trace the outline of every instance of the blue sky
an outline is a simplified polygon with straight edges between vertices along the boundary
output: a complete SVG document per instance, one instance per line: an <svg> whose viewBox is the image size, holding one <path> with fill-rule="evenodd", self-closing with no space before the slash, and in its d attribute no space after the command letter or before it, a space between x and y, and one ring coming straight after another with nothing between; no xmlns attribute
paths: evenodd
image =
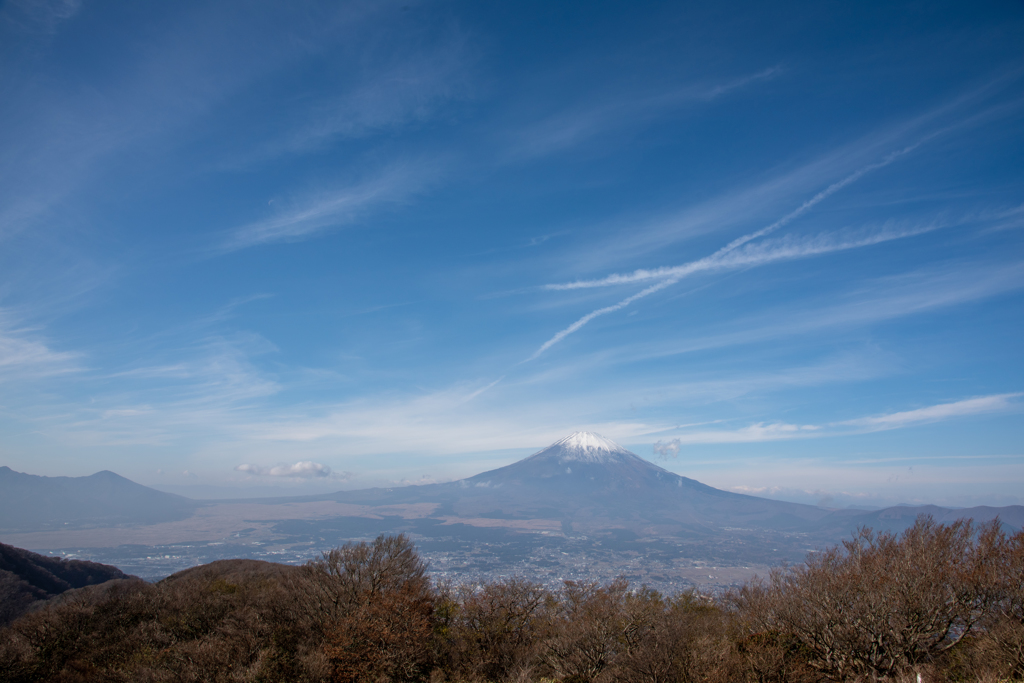
<svg viewBox="0 0 1024 683"><path fill-rule="evenodd" d="M0 458L19 472L75 476L106 469L167 490L308 492L457 478L513 461L575 430L594 430L675 471L721 488L835 506L927 501L950 505L1024 503L1024 11L1021 2L752 3L240 2L114 3L16 0L0 5Z"/></svg>

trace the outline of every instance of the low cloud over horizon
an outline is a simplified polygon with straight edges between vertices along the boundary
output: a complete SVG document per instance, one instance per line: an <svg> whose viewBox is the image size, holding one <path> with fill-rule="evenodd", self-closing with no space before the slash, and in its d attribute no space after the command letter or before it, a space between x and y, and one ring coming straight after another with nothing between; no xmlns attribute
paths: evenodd
<svg viewBox="0 0 1024 683"><path fill-rule="evenodd" d="M289 465L279 465L271 467L266 467L250 464L241 464L235 467L235 471L257 476L308 479L329 478L346 481L353 476L349 473L338 473L332 472L331 468L323 464L310 461L300 461Z"/></svg>

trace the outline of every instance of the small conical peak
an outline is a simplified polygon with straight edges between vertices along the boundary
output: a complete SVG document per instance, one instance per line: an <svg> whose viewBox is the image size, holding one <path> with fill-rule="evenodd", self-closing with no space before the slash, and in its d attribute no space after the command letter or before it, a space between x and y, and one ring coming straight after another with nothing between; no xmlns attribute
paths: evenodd
<svg viewBox="0 0 1024 683"><path fill-rule="evenodd" d="M628 451L609 439L592 432L574 432L574 433L554 443L550 448L561 450L561 460L572 460L588 462L605 462L610 454L630 453Z"/></svg>

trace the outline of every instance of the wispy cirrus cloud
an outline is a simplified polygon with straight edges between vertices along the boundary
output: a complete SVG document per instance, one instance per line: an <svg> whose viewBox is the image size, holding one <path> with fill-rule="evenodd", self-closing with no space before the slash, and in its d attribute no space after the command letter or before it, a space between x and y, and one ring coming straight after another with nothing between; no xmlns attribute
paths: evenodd
<svg viewBox="0 0 1024 683"><path fill-rule="evenodd" d="M804 303L796 310L773 310L739 319L729 325L736 330L658 344L643 343L603 358L602 363L632 362L685 353L763 342L779 338L818 335L829 330L841 330L938 310L984 299L1024 288L1024 263L944 264L934 268L869 281L851 291L832 297L826 305L810 306Z"/></svg>
<svg viewBox="0 0 1024 683"><path fill-rule="evenodd" d="M130 149L145 149L159 140L163 150L182 142L179 132L198 117L207 116L230 103L254 83L337 45L339 30L377 42L383 17L393 12L398 2L359 2L341 4L263 5L260 12L238 14L228 2L182 7L151 39L112 46L122 67L110 80L87 80L72 88L55 87L56 82L33 74L31 65L20 80L4 78L17 71L0 72L1 87L10 94L0 115L0 144L5 151L0 163L0 238L32 229L49 232L59 223L45 218L62 212L64 202L76 202L79 211L90 206L74 196L94 183L100 188L113 172L110 161ZM24 32L49 33L78 14L81 0L18 0L0 5L0 51L26 46L17 34ZM114 11L114 20L125 20ZM111 32L110 43L119 43Z"/></svg>
<svg viewBox="0 0 1024 683"><path fill-rule="evenodd" d="M472 94L474 54L465 35L454 33L437 39L437 44L425 52L404 55L394 63L381 65L360 72L360 80L340 95L314 102L304 110L304 117L292 124L286 134L257 150L247 161L270 159L285 154L301 154L321 150L341 140L365 138L381 132L407 128L438 117L453 103L471 98Z"/></svg>
<svg viewBox="0 0 1024 683"><path fill-rule="evenodd" d="M837 423L837 425L848 425L873 430L892 429L915 424L944 420L949 418L1008 410L1020 407L1012 400L1024 395L1024 393L1018 392L986 396L930 406L923 408L855 419Z"/></svg>
<svg viewBox="0 0 1024 683"><path fill-rule="evenodd" d="M712 101L738 89L777 77L783 71L781 66L772 66L759 71L713 84L693 83L680 87L668 88L653 94L634 94L630 96L619 96L615 101L594 103L564 111L532 124L517 132L510 140L511 158L518 161L531 160L566 150L586 143L596 137L616 129L650 121L666 115L687 105Z"/></svg>
<svg viewBox="0 0 1024 683"><path fill-rule="evenodd" d="M777 231L833 195L871 173L886 167L935 139L952 131L993 115L994 110L1002 111L1002 107L992 107L982 112L942 127L934 128L919 136L916 141L890 152L876 161L865 164L832 183L769 225L736 238L709 256L677 266L637 270L631 273L610 275L603 278L545 285L544 289L556 291L613 286L655 280L659 282L615 304L598 309L582 317L550 338L523 362L535 360L546 351L596 318L622 309L641 299L674 285L684 278L700 272L751 267L784 260L791 260L862 247L920 234L939 228L938 223L894 230L890 224L881 230L855 236L841 233L824 234L813 237L790 237L750 244ZM933 110L907 126L913 128L979 95L975 91Z"/></svg>
<svg viewBox="0 0 1024 683"><path fill-rule="evenodd" d="M449 454L543 447L576 429L593 430L625 443L645 441L653 435L722 422L714 419L689 425L667 424L660 421L608 419L594 420L594 415L616 415L623 402L674 405L680 400L702 404L795 387L864 380L880 372L870 360L860 356L827 360L823 363L740 378L709 378L697 381L639 385L634 381L611 383L598 392L582 388L569 399L560 394L545 398L530 378L518 378L503 384L456 385L416 396L381 395L342 403L308 406L302 411L273 411L250 416L249 420L234 427L249 449L273 448L275 443L287 443L290 451L301 449L312 458L343 457L371 453ZM561 381L557 378L547 378L544 387Z"/></svg>
<svg viewBox="0 0 1024 683"><path fill-rule="evenodd" d="M329 229L353 224L366 216L369 212L404 201L424 188L432 174L428 173L426 166L396 165L369 179L312 195L294 202L271 217L242 226L231 231L216 250L223 253L276 242L297 241ZM438 168L433 165L432 170L437 174Z"/></svg>
<svg viewBox="0 0 1024 683"><path fill-rule="evenodd" d="M638 300L677 284L686 277L702 272L722 271L754 267L782 261L794 260L864 247L923 234L942 227L938 222L914 226L898 226L891 224L881 228L855 231L840 231L807 237L792 236L750 244L729 245L708 257L676 267L639 271L626 275L613 275L596 281L583 281L558 285L546 285L547 289L578 289L656 280L660 281L612 305L592 311L557 333L538 348L526 361L533 361L550 348L598 317L621 310Z"/></svg>
<svg viewBox="0 0 1024 683"><path fill-rule="evenodd" d="M770 441L787 440L812 436L822 428L814 425L799 425L780 422L772 423L760 422L733 430L712 430L688 433L664 442L659 441L654 444L655 452L663 458L678 458L681 446L695 444L757 443Z"/></svg>
<svg viewBox="0 0 1024 683"><path fill-rule="evenodd" d="M658 253L669 246L702 234L730 229L744 229L774 212L781 212L821 186L822 178L837 178L840 186L822 191L829 194L871 172L873 164L886 162L885 154L910 152L939 138L1015 114L1024 103L1020 100L978 108L979 104L999 95L1018 79L1018 72L1010 72L970 89L911 118L878 128L851 142L834 148L816 157L766 170L752 181L746 180L704 200L679 208L611 218L600 226L602 231L613 236L581 249L572 257L581 270L604 269L627 258L636 258ZM814 196L809 201L815 204L825 198ZM802 213L811 207L797 206L796 212ZM905 141L916 135L917 139L908 146ZM792 220L796 216L784 216L781 221Z"/></svg>
<svg viewBox="0 0 1024 683"><path fill-rule="evenodd" d="M509 409L508 393L522 390L511 386L502 396L491 387L502 386L494 382L475 384L461 383L414 396L384 395L316 406L299 411L274 411L236 426L251 448L278 448L275 444L286 443L291 451L301 449L315 458L362 456L369 454L399 453L445 455L544 447L576 429L592 430L624 439L656 429L643 421L595 420L583 411L570 411L560 399L537 400Z"/></svg>
<svg viewBox="0 0 1024 683"><path fill-rule="evenodd" d="M55 32L60 24L74 17L81 10L82 0L10 0L0 11L0 26L9 27L16 27L26 32L49 34Z"/></svg>
<svg viewBox="0 0 1024 683"><path fill-rule="evenodd" d="M699 260L677 266L652 269L641 269L625 274L614 274L598 279L544 285L544 289L556 291L611 286L664 278L684 277L697 272L716 269L747 261L763 260L773 245L769 244L767 249L747 249L736 256L732 253L753 241L777 231L827 198L872 171L885 167L919 146L919 143L887 155L883 160L862 167L821 191L781 218L763 228L735 239L712 254ZM883 230L874 236L845 242L835 245L826 245L827 236L819 236L801 247L792 246L788 249L776 250L772 260L822 253L839 249L874 244L904 235L887 236ZM922 232L934 228L924 228Z"/></svg>
<svg viewBox="0 0 1024 683"><path fill-rule="evenodd" d="M161 447L189 442L201 433L207 438L219 439L264 406L282 388L278 378L263 371L254 361L254 357L270 352L275 347L258 335L240 334L231 338L211 337L184 348L165 349L161 354L177 356L175 362L151 364L133 363L111 373L86 368L76 375L77 384L89 394L86 401L70 393L60 397L51 395L27 412L18 411L22 418L46 427L47 434L57 441L82 447L105 448L123 446Z"/></svg>
<svg viewBox="0 0 1024 683"><path fill-rule="evenodd" d="M654 445L655 453L664 458L676 458L683 445L753 443L810 438L840 436L896 429L969 416L1021 410L1024 404L1016 400L1024 395L1024 391L978 397L934 405L921 408L816 425L810 424L799 425L782 422L760 422L732 430L709 430L684 433L664 442L660 441Z"/></svg>
<svg viewBox="0 0 1024 683"><path fill-rule="evenodd" d="M54 350L40 334L38 329L19 325L10 314L0 309L0 375L13 376L29 376L36 377L63 374L82 370L78 363L82 355L77 352Z"/></svg>

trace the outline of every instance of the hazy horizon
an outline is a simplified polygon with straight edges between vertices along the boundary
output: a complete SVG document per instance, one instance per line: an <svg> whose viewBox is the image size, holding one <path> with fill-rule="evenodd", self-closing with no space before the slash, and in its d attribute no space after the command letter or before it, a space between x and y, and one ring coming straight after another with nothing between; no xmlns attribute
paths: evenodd
<svg viewBox="0 0 1024 683"><path fill-rule="evenodd" d="M1020 2L839 4L787 3L590 4L430 2L185 3L118 6L70 0L0 5L0 454L0 464L31 475L80 476L106 469L160 490L309 493L455 480L512 463L579 429L600 433L661 467L724 490L834 507L932 503L949 506L1024 504L1024 24Z"/></svg>

